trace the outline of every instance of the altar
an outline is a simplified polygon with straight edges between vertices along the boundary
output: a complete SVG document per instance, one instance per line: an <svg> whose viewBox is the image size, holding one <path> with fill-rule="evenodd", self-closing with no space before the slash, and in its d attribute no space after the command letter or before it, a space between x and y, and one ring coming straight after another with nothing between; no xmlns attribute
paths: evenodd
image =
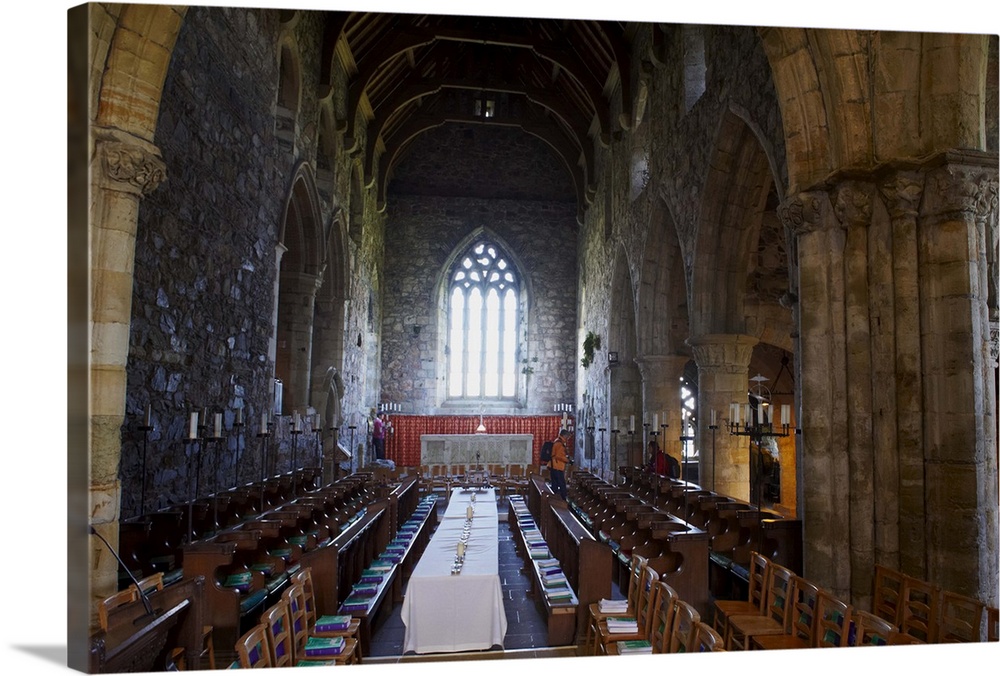
<svg viewBox="0 0 1000 676"><path fill-rule="evenodd" d="M421 465L467 465L471 464L528 465L532 463L533 445L533 435L529 434L421 434Z"/></svg>

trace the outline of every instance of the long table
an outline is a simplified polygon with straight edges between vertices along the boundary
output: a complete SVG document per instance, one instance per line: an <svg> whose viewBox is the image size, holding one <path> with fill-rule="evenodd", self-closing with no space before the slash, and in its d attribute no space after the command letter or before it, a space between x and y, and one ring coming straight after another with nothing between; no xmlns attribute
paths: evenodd
<svg viewBox="0 0 1000 676"><path fill-rule="evenodd" d="M421 653L454 652L489 649L497 645L502 646L507 626L498 571L498 522L495 488L476 490L454 489L442 520L409 579L401 610L402 620L406 628L403 651ZM470 534L466 547L464 563L459 574L451 573L470 505L473 509Z"/></svg>

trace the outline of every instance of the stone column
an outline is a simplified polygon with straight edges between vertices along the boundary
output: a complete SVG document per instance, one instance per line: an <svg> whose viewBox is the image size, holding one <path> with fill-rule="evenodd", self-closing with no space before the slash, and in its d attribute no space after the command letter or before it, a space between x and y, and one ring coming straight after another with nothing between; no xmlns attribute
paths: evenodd
<svg viewBox="0 0 1000 676"><path fill-rule="evenodd" d="M894 388L887 384L879 388L873 387L872 367L873 357L870 305L892 284L871 282L891 267L882 263L879 270L869 270L869 247L878 252L876 260L885 261L888 257L878 250L882 241L871 226L875 188L871 181L849 180L841 183L833 190L834 212L845 232L844 266L845 374L847 389L844 395L849 403L847 426L847 460L850 477L850 490L845 493L851 536L850 552L853 592L870 595L874 562L874 510L873 477L877 472L875 458L895 457L895 449L881 448L882 453L873 456L872 432L873 424L873 390L893 392ZM881 363L893 363L892 351L886 354L879 353L876 358ZM889 502L895 500L896 490L887 490ZM884 378L883 383L890 383L892 378ZM859 596L853 596L854 602L858 602Z"/></svg>
<svg viewBox="0 0 1000 676"><path fill-rule="evenodd" d="M658 443L665 452L677 459L680 464L682 460L682 450L679 438L681 432L681 405L679 379L683 376L688 357L681 355L649 355L635 360L639 368L642 380L643 412L650 425L648 431L652 432L653 413L661 415L666 411L667 420L659 420L660 424L666 423L669 427L656 429ZM643 448L643 461L649 461Z"/></svg>
<svg viewBox="0 0 1000 676"><path fill-rule="evenodd" d="M989 313L985 247L988 240L985 229L997 220L997 155L951 153L939 159L939 165L928 169L917 232L920 280L920 335L923 342L923 405L927 557L927 577L943 588L980 598L995 606L998 596L998 521L996 407L995 375L990 358Z"/></svg>
<svg viewBox="0 0 1000 676"><path fill-rule="evenodd" d="M280 304L278 342L284 345L282 352L287 356L287 381L283 383L283 413L296 409L302 413L310 402L310 383L314 311L316 294L322 282L322 277L316 274L287 272L281 275Z"/></svg>
<svg viewBox="0 0 1000 676"><path fill-rule="evenodd" d="M847 236L846 228L837 218L827 193L819 191L792 196L780 208L781 217L791 228L796 241L799 309L800 411L796 417L802 429L799 463L800 475L806 479L799 481L799 505L804 518L804 566L811 578L835 593L847 596L850 585L850 527L845 527L850 481L848 406L847 394L845 253Z"/></svg>
<svg viewBox="0 0 1000 676"><path fill-rule="evenodd" d="M121 449L121 427L125 416L126 365L129 350L134 256L139 204L142 197L156 189L165 178L165 166L156 147L146 141L113 129L97 129L94 133L94 150L91 166L90 245L91 294L89 387L90 391L89 435L90 451L89 478L89 517L91 525L117 549L120 512L120 489L118 474ZM91 599L95 608L97 601L117 591L117 561L98 538L91 538Z"/></svg>
<svg viewBox="0 0 1000 676"><path fill-rule="evenodd" d="M758 343L756 338L744 335L709 334L687 339L688 344L692 347L699 372L698 395L698 420L697 441L700 452L700 484L707 489L745 501L750 501L749 446L748 437L731 436L725 426L730 404L734 402L746 403L748 394L748 372L754 346ZM709 428L712 410L716 411L718 429L713 450L712 432Z"/></svg>

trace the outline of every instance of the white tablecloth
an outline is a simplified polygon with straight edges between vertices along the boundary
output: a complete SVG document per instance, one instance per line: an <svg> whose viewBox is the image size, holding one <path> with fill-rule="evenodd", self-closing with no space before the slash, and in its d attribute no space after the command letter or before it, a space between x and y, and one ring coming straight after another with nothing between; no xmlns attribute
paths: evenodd
<svg viewBox="0 0 1000 676"><path fill-rule="evenodd" d="M494 488L476 494L454 489L444 516L409 579L401 610L401 618L406 627L403 651L421 653L485 650L495 645L502 645L507 626L498 571L498 520ZM452 576L451 571L470 504L475 509L463 567L460 574Z"/></svg>

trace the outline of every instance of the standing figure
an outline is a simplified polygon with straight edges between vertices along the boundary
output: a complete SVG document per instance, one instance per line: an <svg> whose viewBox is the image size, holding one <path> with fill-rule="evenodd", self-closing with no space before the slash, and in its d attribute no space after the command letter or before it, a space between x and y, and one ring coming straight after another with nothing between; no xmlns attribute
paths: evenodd
<svg viewBox="0 0 1000 676"><path fill-rule="evenodd" d="M372 428L372 443L376 461L385 459L385 450L384 446L385 438L385 425L384 416L375 415Z"/></svg>
<svg viewBox="0 0 1000 676"><path fill-rule="evenodd" d="M552 450L551 461L549 465L550 482L552 490L564 500L568 500L565 476L565 468L567 464L572 462L572 457L568 454L570 434L567 429L561 429L558 438L554 440Z"/></svg>

